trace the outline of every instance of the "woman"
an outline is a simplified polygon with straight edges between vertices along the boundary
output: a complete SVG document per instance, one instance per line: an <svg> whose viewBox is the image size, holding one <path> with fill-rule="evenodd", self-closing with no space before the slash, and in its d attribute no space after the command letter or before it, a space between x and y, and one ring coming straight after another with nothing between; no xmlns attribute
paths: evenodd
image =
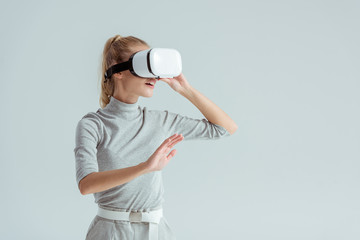
<svg viewBox="0 0 360 240"><path fill-rule="evenodd" d="M110 78L105 79L104 74L107 69L115 64L127 61L133 53L151 48L146 42L133 36L123 37L116 35L108 40L104 46L103 55L100 103L101 107L95 112L88 112L78 123L76 129L76 145L74 149L76 164L76 179L80 191L83 195L93 193L99 210L90 225L85 239L162 239L167 240L176 239L166 219L162 214L163 188L161 171L176 153L175 149L170 152L171 148L184 139L216 139L233 134L238 127L231 118L217 106L190 85L183 74L173 78L142 78L135 76L128 70L113 74ZM138 97L151 97L158 81L166 82L170 87L193 103L207 119L195 119L167 111L150 110L137 104Z"/></svg>

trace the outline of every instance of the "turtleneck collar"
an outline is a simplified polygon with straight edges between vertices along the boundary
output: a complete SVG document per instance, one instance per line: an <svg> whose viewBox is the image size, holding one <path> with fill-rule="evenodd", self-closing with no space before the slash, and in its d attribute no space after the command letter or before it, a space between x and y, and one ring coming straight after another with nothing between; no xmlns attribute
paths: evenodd
<svg viewBox="0 0 360 240"><path fill-rule="evenodd" d="M105 106L104 110L105 110L112 113L113 114L119 116L123 116L127 118L135 117L137 116L139 112L138 109L139 107L138 102L132 103L126 103L121 101L117 99L112 96L110 96L110 102Z"/></svg>

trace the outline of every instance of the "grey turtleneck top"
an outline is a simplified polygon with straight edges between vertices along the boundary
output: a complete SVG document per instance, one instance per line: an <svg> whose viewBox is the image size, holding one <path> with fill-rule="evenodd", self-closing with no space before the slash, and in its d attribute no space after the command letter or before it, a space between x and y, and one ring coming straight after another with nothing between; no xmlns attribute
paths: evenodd
<svg viewBox="0 0 360 240"><path fill-rule="evenodd" d="M100 108L95 112L89 112L80 119L76 127L74 155L75 153L76 178L77 184L90 173L130 167L146 161L166 138L176 133L184 135L184 140L201 139L217 139L231 134L223 127L210 122L205 119L196 119L167 111L155 110L150 110L135 103L129 104L110 96L110 102L104 108ZM101 192L94 193L95 203L103 207L123 209L128 210L149 211L157 209L162 206L164 192L161 171L144 174L126 183Z"/></svg>

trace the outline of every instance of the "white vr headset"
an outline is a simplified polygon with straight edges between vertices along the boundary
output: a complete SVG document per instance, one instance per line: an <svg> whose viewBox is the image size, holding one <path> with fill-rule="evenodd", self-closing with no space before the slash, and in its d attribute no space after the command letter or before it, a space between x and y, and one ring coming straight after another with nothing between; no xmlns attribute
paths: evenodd
<svg viewBox="0 0 360 240"><path fill-rule="evenodd" d="M112 74L127 70L129 70L133 75L144 78L172 78L177 76L181 74L182 68L181 54L177 50L168 48L152 48L137 52L130 56L128 61L111 66L105 73L105 81L111 78Z"/></svg>

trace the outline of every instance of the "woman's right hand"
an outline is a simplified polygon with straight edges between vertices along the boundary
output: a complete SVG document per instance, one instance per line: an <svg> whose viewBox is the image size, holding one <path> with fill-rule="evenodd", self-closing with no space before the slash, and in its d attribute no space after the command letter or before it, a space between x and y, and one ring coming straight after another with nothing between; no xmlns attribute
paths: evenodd
<svg viewBox="0 0 360 240"><path fill-rule="evenodd" d="M164 141L156 150L151 156L145 163L148 172L157 171L159 171L167 165L170 160L176 153L176 149L172 150L168 155L168 153L173 146L184 139L185 138L181 135L175 134L170 137L164 140Z"/></svg>

